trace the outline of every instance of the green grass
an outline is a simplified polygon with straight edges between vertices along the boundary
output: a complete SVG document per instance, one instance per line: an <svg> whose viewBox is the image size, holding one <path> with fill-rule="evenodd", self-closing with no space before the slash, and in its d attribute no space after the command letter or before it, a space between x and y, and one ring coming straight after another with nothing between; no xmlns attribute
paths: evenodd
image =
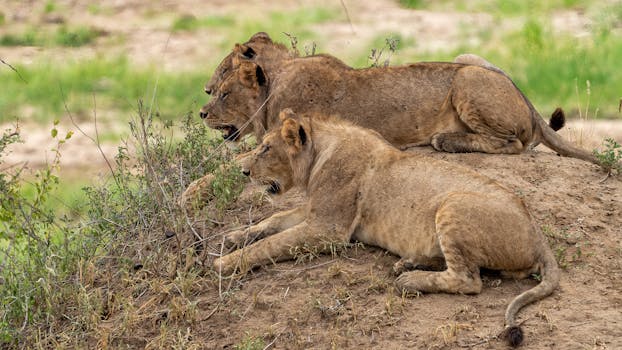
<svg viewBox="0 0 622 350"><path fill-rule="evenodd" d="M251 19L244 19L231 15L218 15L202 17L196 17L187 15L176 18L171 25L171 30L175 32L188 31L195 31L202 28L208 28L215 33L222 34L225 39L221 41L219 48L223 51L222 56L226 55L225 51L229 51L235 42L245 42L252 35L260 31L268 32L276 40L287 40L284 32L296 36L300 41L317 40L317 36L310 27L314 25L343 18L342 11L339 7L329 8L304 7L298 10L287 12L275 12L259 13Z"/></svg>
<svg viewBox="0 0 622 350"><path fill-rule="evenodd" d="M55 2L56 1L49 0L45 3L44 8L44 13L51 13L57 10L57 6Z"/></svg>
<svg viewBox="0 0 622 350"><path fill-rule="evenodd" d="M460 0L456 1L442 0L400 0L399 2L403 7L415 9L442 10L455 10L467 12L483 12L503 16L520 16L538 13L550 13L551 11L567 9L574 9L578 8L583 9L590 5L593 1L581 0L549 0L545 1L533 0Z"/></svg>
<svg viewBox="0 0 622 350"><path fill-rule="evenodd" d="M92 28L88 27L84 27L68 28L63 26L58 29L53 37L53 43L59 46L76 47L83 46L91 43L100 35L98 31Z"/></svg>
<svg viewBox="0 0 622 350"><path fill-rule="evenodd" d="M202 28L219 27L223 27L230 26L235 24L235 20L233 16L210 16L199 18L192 16L180 16L173 22L171 30L175 32L180 31L193 31Z"/></svg>
<svg viewBox="0 0 622 350"><path fill-rule="evenodd" d="M4 25L6 21L6 17L4 13L5 12L0 11L0 26Z"/></svg>
<svg viewBox="0 0 622 350"><path fill-rule="evenodd" d="M272 34L274 39L280 39L282 32L291 34L295 36L301 41L317 39L317 37L310 27L311 25L318 24L341 18L343 12L338 8L303 8L296 11L286 13L282 12L270 12L266 18L260 18L245 21L237 25L238 30L234 32L233 36L234 42L244 42L253 34L257 32L262 31ZM227 47L231 46L230 42Z"/></svg>
<svg viewBox="0 0 622 350"><path fill-rule="evenodd" d="M32 46L51 47L55 46L76 47L87 45L93 43L95 39L101 35L100 31L90 27L79 26L75 27L70 27L62 25L53 31L47 32L43 32L32 27L25 30L20 33L9 33L5 34L0 37L0 46Z"/></svg>
<svg viewBox="0 0 622 350"><path fill-rule="evenodd" d="M399 2L403 7L417 9L415 8L420 8L424 6L424 1L422 0L399 0Z"/></svg>
<svg viewBox="0 0 622 350"><path fill-rule="evenodd" d="M30 66L14 65L27 82L23 82L17 74L4 66L0 67L0 79L3 83L3 94L0 94L0 122L12 121L16 118L24 118L24 107L35 110L31 118L44 122L55 119L65 114L64 102L76 117L91 117L94 106L92 101L95 95L97 111L134 111L137 101L142 100L150 104L156 79L158 79L157 98L153 107L160 116L166 119L174 119L181 113L197 110L207 100L201 88L208 77L203 71L195 73L164 73L157 67L134 67L123 57L114 59L97 58L83 61L60 63L39 62ZM123 113L122 119L126 119L129 113Z"/></svg>
<svg viewBox="0 0 622 350"><path fill-rule="evenodd" d="M19 34L5 34L0 37L0 46L33 46L40 45L41 41L38 34L35 30L31 28Z"/></svg>

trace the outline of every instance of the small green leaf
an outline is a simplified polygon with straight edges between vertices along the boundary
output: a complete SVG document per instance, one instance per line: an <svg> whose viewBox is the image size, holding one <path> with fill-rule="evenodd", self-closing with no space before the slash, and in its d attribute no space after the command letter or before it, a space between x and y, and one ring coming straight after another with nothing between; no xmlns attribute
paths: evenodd
<svg viewBox="0 0 622 350"><path fill-rule="evenodd" d="M65 137L65 140L67 140L71 138L73 134L73 131L68 131L68 132Z"/></svg>
<svg viewBox="0 0 622 350"><path fill-rule="evenodd" d="M54 139L57 136L58 132L56 128L53 128L51 131L51 135ZM56 124L56 121L55 122Z"/></svg>

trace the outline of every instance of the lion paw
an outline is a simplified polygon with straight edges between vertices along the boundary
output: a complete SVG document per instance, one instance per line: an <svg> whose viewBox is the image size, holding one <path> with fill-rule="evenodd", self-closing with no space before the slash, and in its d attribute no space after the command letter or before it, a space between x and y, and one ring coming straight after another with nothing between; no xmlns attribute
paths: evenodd
<svg viewBox="0 0 622 350"><path fill-rule="evenodd" d="M248 233L248 229L243 230L238 230L225 234L224 238L223 245L225 249L240 248L244 246L245 244L249 243L250 238Z"/></svg>
<svg viewBox="0 0 622 350"><path fill-rule="evenodd" d="M195 209L199 209L205 202L213 197L213 193L211 185L213 181L215 176L212 174L208 174L192 182L181 195L178 201L178 204L187 210L191 211Z"/></svg>
<svg viewBox="0 0 622 350"><path fill-rule="evenodd" d="M455 152L455 151L448 139L448 135L446 134L440 133L434 135L431 140L431 144L434 149L438 151L451 152Z"/></svg>
<svg viewBox="0 0 622 350"><path fill-rule="evenodd" d="M395 283L396 288L400 291L414 294L418 295L425 291L425 288L419 283L420 281L416 273L417 272L407 272L399 275L396 280Z"/></svg>
<svg viewBox="0 0 622 350"><path fill-rule="evenodd" d="M214 271L221 274L222 275L226 275L231 273L232 269L228 267L228 266L225 261L224 257L222 258L218 258L214 260L212 264L213 268Z"/></svg>
<svg viewBox="0 0 622 350"><path fill-rule="evenodd" d="M401 258L400 260L396 262L393 266L393 271L396 276L398 276L405 272L415 269L415 266L412 259L405 258Z"/></svg>

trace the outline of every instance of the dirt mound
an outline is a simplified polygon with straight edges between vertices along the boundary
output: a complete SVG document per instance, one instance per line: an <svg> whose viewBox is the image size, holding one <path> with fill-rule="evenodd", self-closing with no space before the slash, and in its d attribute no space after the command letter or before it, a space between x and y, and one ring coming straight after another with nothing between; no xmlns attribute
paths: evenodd
<svg viewBox="0 0 622 350"><path fill-rule="evenodd" d="M207 267L204 275L192 274L179 265L171 266L169 278L155 277L146 264L124 272L97 272L91 294L103 298L102 319L84 340L92 346L137 347L152 348L178 346L185 348L225 349L237 348L262 349L267 346L272 349L386 348L395 349L506 348L505 342L496 339L503 326L503 314L508 303L519 293L534 286L535 280L503 280L493 273L484 274L484 290L477 296L439 294L405 298L394 290L391 268L398 258L382 250L353 243L348 248L337 247L334 256L301 255L299 262L284 262L256 270L242 279L220 279ZM563 271L560 288L550 297L527 307L518 314L525 331L524 349L622 348L622 236L622 178L608 178L595 166L579 160L560 157L548 152L536 152L519 155L455 154L437 153L428 148L410 150L464 165L496 179L524 199L535 219L546 234ZM206 267L218 253L223 232L249 220L258 220L277 210L288 207L302 198L298 194L286 195L272 202L261 201L252 196L244 196L234 214L224 218L225 224L195 225L196 229L206 235ZM169 249L165 240L158 249Z"/></svg>

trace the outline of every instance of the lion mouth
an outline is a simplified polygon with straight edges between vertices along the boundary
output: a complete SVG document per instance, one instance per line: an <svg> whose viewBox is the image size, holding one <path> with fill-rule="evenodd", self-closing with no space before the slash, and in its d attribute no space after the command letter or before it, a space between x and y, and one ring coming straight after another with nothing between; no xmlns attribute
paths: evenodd
<svg viewBox="0 0 622 350"><path fill-rule="evenodd" d="M222 132L223 139L229 141L235 141L239 138L240 134L240 133L236 126L231 124L228 124L224 125L219 125L214 128Z"/></svg>
<svg viewBox="0 0 622 350"><path fill-rule="evenodd" d="M269 184L269 187L267 188L267 192L271 194L279 194L281 190L281 187L279 183L275 181L271 181Z"/></svg>

